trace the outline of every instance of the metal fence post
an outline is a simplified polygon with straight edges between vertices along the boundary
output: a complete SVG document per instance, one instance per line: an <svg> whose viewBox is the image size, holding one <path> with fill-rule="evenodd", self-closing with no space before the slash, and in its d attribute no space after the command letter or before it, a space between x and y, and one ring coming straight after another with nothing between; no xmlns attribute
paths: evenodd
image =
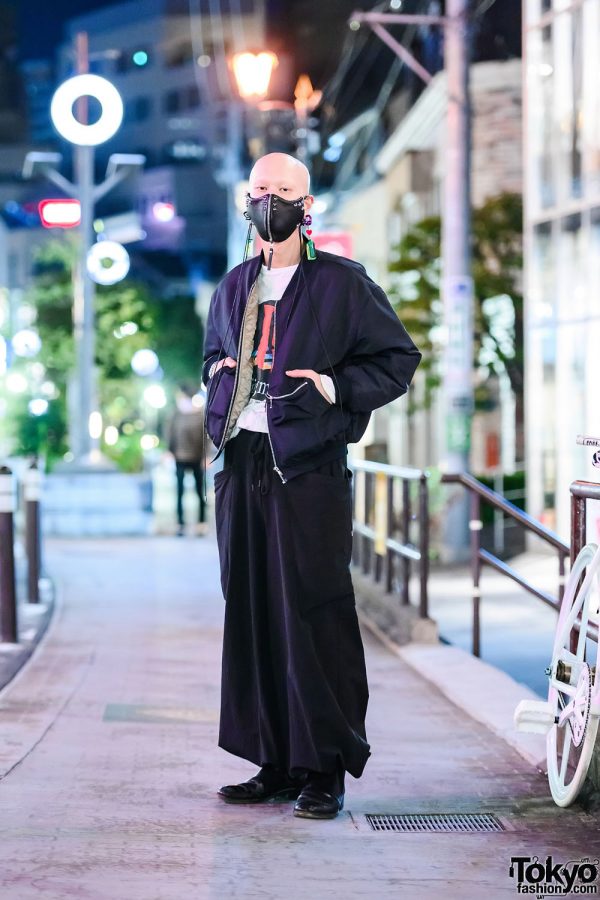
<svg viewBox="0 0 600 900"><path fill-rule="evenodd" d="M480 516L480 496L474 491L470 491L470 517L469 526L471 538L471 565L473 580L473 637L472 652L476 657L480 657L480 584L481 562L479 554L481 539L482 522Z"/></svg>
<svg viewBox="0 0 600 900"><path fill-rule="evenodd" d="M40 517L41 474L37 468L37 464L33 463L26 472L24 483L25 517L25 537L28 572L28 602L33 603L39 603L39 584L41 565L41 540Z"/></svg>
<svg viewBox="0 0 600 900"><path fill-rule="evenodd" d="M15 580L14 542L14 524L13 520L15 505L12 471L3 465L0 469L0 638L3 642L18 643L17 614Z"/></svg>
<svg viewBox="0 0 600 900"><path fill-rule="evenodd" d="M394 529L394 479L392 475L387 478L387 513L386 540L392 537ZM386 592L391 593L393 589L394 561L394 552L388 547L386 551Z"/></svg>
<svg viewBox="0 0 600 900"><path fill-rule="evenodd" d="M428 618L428 588L429 566L429 517L428 494L428 483L426 474L422 473L420 477L419 486L419 540L420 562L420 618Z"/></svg>
<svg viewBox="0 0 600 900"><path fill-rule="evenodd" d="M408 480L403 478L402 481L402 540L405 545L410 544L410 525L411 513L410 490L410 484ZM402 604L409 605L410 562L407 557L402 557L401 563L402 575L402 584L401 588Z"/></svg>

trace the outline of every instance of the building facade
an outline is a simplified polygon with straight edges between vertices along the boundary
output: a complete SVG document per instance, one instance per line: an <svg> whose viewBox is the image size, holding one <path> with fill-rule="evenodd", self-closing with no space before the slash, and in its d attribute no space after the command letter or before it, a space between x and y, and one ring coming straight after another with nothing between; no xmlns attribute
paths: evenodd
<svg viewBox="0 0 600 900"><path fill-rule="evenodd" d="M389 271L395 247L412 226L426 217L440 215L441 209L446 148L445 135L446 111L448 103L445 72L439 72L410 108L373 160L373 169L379 177L349 192L329 214L329 227L352 233L355 258L365 265L370 275L385 288L392 287L393 277ZM505 192L521 193L523 183L522 160L522 68L520 60L475 62L471 67L472 141L471 193L473 206L479 206L489 197ZM444 432L444 411L436 401L430 410L419 409L409 419L406 414L406 402L402 398L373 415L369 431L363 440L365 454L378 456L384 447L388 462L420 466L437 466L440 458L441 438ZM496 389L498 404L493 413L478 412L474 418L472 438L472 468L477 475L492 470L490 445L499 446L501 468L510 473L522 461L515 458L514 404L507 378L500 378ZM411 389L421 407L424 384L418 372Z"/></svg>
<svg viewBox="0 0 600 900"><path fill-rule="evenodd" d="M590 464L591 453L575 443L577 433L600 435L600 409L596 393L600 372L600 84L596 65L600 52L600 0L527 0L525 7L525 147L526 169L525 208L526 261L525 284L526 434L529 512L569 539L570 500L569 485L575 479L598 480L598 472ZM591 540L600 538L600 518L591 503Z"/></svg>

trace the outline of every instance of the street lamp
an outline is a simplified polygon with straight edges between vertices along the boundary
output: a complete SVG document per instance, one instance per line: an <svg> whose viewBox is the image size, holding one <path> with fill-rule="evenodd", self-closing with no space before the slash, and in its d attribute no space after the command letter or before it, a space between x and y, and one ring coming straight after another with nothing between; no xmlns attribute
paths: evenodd
<svg viewBox="0 0 600 900"><path fill-rule="evenodd" d="M232 58L232 66L239 94L242 99L264 98L268 92L270 82L273 71L278 66L278 58L274 53L265 51L260 53L242 52L234 54Z"/></svg>
<svg viewBox="0 0 600 900"><path fill-rule="evenodd" d="M93 169L94 147L111 138L119 128L123 117L123 103L117 90L107 79L83 72L66 81L58 87L51 101L51 115L54 126L63 137L75 146L75 184L69 181L54 168L63 158L57 153L33 152L27 154L23 169L24 178L32 177L36 170L62 189L68 196L79 200L81 215L79 252L74 278L74 292L73 315L76 352L76 371L71 383L71 398L77 401L71 404L70 429L74 457L77 464L86 466L99 460L98 437L90 432L89 423L92 412L96 407L94 377L94 282L88 270L88 253L93 243L94 204L135 170L144 165L145 157L140 154L112 154L109 158L105 180L100 185L94 185ZM73 114L73 106L77 101L81 104L88 95L93 97L101 104L101 116L92 125L77 120ZM88 67L86 55L83 51L79 69Z"/></svg>

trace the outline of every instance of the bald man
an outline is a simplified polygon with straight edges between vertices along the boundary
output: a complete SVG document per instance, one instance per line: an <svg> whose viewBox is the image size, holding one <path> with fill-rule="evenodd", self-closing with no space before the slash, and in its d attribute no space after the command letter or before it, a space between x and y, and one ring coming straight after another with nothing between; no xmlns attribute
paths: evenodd
<svg viewBox="0 0 600 900"><path fill-rule="evenodd" d="M347 466L347 444L361 439L373 410L406 393L421 356L383 293L357 262L316 250L302 229L313 202L307 167L289 155L277 153L259 158L250 174L246 216L257 232L258 254L227 273L212 297L207 320L203 380L207 387L206 428L225 464L215 476L215 514L225 608L219 746L261 767L248 781L221 787L217 794L228 804L294 800L293 815L313 819L335 817L344 806L346 772L359 779L371 752L364 727L369 691L350 571L352 540L352 473Z"/></svg>

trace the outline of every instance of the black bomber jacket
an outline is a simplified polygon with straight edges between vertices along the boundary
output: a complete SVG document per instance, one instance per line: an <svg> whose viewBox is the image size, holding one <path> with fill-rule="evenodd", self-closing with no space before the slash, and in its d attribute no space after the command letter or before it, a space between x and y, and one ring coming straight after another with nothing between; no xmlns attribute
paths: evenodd
<svg viewBox="0 0 600 900"><path fill-rule="evenodd" d="M359 441L365 431L372 411L405 394L422 356L393 309L383 290L375 284L358 262L317 250L315 261L303 257L275 310L274 357L266 403L269 438L277 472L283 482L346 454L347 443ZM231 270L217 287L211 299L207 322L204 353L203 382L207 388L205 426L219 456L251 394L252 354L258 308L256 282L263 260L261 253ZM336 400L333 404L323 397L311 379L300 379L284 374L289 369L311 369L332 377L336 390ZM209 371L213 363L228 356L237 360L236 367L223 366L209 378Z"/></svg>

